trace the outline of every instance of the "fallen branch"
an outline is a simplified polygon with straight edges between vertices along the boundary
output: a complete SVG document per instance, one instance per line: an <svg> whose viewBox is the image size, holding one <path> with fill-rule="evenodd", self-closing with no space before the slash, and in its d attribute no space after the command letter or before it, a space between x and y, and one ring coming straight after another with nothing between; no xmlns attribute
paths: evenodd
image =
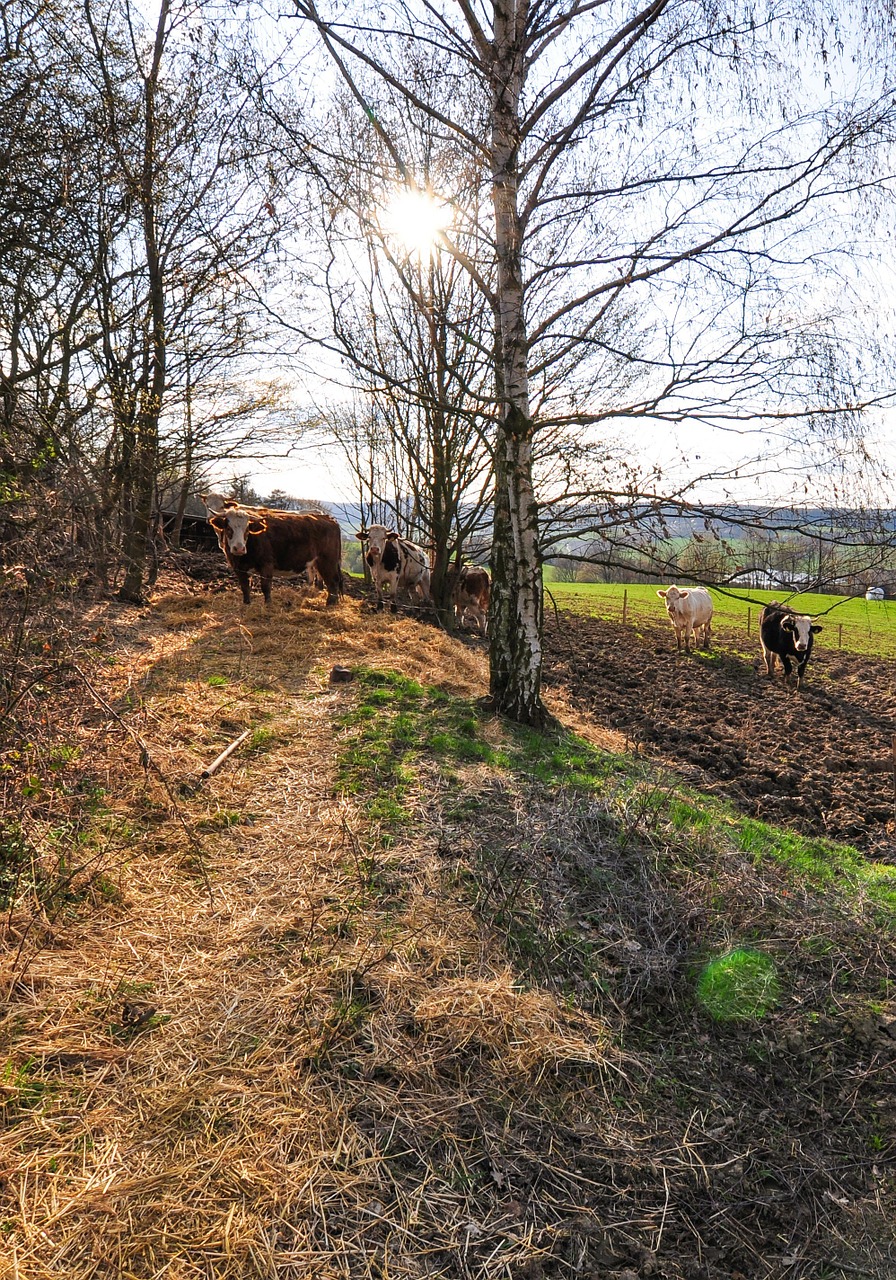
<svg viewBox="0 0 896 1280"><path fill-rule="evenodd" d="M246 729L220 753L210 765L201 772L200 779L204 780L212 776L218 769L249 735L250 730Z"/></svg>

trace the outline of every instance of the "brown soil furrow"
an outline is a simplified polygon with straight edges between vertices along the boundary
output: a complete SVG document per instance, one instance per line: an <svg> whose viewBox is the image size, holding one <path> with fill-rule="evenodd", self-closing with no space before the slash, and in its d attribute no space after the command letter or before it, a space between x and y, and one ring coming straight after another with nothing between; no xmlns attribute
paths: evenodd
<svg viewBox="0 0 896 1280"><path fill-rule="evenodd" d="M564 686L570 701L608 727L625 734L641 750L665 762L702 790L731 799L746 814L807 833L847 842L878 858L896 858L896 786L892 766L896 716L896 663L816 647L801 693L785 686L779 673L769 681L758 654L745 649L743 636L720 634L711 653L678 654L672 634L661 628L637 633L633 628L565 612L546 626L546 684Z"/></svg>

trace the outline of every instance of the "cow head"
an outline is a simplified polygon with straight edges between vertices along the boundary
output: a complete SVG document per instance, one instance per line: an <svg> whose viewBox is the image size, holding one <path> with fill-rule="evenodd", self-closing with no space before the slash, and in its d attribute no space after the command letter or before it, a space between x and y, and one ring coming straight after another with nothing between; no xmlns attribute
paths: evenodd
<svg viewBox="0 0 896 1280"><path fill-rule="evenodd" d="M251 512L228 506L221 512L210 516L209 523L216 530L222 549L229 550L232 555L239 556L247 553L247 536L263 534L267 528L267 519Z"/></svg>
<svg viewBox="0 0 896 1280"><path fill-rule="evenodd" d="M795 650L799 653L805 653L808 649L811 635L816 634L822 630L821 625L813 624L809 615L797 615L793 614L785 617L781 623L781 630L793 633Z"/></svg>
<svg viewBox="0 0 896 1280"><path fill-rule="evenodd" d="M202 501L205 506L209 516L222 513L228 509L238 507L238 502L232 498L227 498L223 495L219 493L209 493L200 495Z"/></svg>
<svg viewBox="0 0 896 1280"><path fill-rule="evenodd" d="M367 561L370 565L381 559L387 543L397 541L399 535L393 530L389 530L383 525L372 525L369 529L359 531L356 535L359 541L368 543Z"/></svg>
<svg viewBox="0 0 896 1280"><path fill-rule="evenodd" d="M666 607L670 617L674 617L681 601L686 600L690 592L686 589L680 589L674 585L666 589L657 589L657 595L665 601Z"/></svg>

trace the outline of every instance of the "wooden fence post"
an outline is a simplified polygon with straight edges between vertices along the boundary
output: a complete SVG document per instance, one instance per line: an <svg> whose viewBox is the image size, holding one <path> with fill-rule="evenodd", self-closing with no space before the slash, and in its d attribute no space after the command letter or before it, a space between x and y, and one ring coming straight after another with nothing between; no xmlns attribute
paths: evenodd
<svg viewBox="0 0 896 1280"><path fill-rule="evenodd" d="M751 608L748 606L747 615L746 629L748 636L751 631Z"/></svg>
<svg viewBox="0 0 896 1280"><path fill-rule="evenodd" d="M842 649L843 625L841 622L838 627L838 648Z"/></svg>
<svg viewBox="0 0 896 1280"><path fill-rule="evenodd" d="M622 621L624 625L627 619L627 589L624 589L623 603L622 614Z"/></svg>

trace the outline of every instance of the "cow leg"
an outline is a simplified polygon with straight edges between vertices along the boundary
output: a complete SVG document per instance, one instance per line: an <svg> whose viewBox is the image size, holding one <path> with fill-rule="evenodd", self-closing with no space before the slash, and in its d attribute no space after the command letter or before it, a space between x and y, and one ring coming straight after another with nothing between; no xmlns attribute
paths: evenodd
<svg viewBox="0 0 896 1280"><path fill-rule="evenodd" d="M765 662L767 674L769 678L773 678L775 662L775 656L773 652L763 646L763 655Z"/></svg>
<svg viewBox="0 0 896 1280"><path fill-rule="evenodd" d="M235 570L235 575L237 578L242 594L244 604L248 606L251 602L250 585L249 573L244 570Z"/></svg>
<svg viewBox="0 0 896 1280"><path fill-rule="evenodd" d="M790 657L785 654L780 655L784 673L784 682L787 683L791 674L791 664Z"/></svg>
<svg viewBox="0 0 896 1280"><path fill-rule="evenodd" d="M334 574L329 568L326 575L322 574L319 564L316 564L316 570L319 576L319 583L327 589L327 595L326 606L338 604L343 585L341 574L341 570L337 567Z"/></svg>
<svg viewBox="0 0 896 1280"><path fill-rule="evenodd" d="M704 649L709 650L711 647L711 622L707 622L703 628L703 645Z"/></svg>
<svg viewBox="0 0 896 1280"><path fill-rule="evenodd" d="M265 601L266 606L270 607L271 603L271 592L273 575L263 575L261 578L261 586Z"/></svg>
<svg viewBox="0 0 896 1280"><path fill-rule="evenodd" d="M682 630L677 627L675 629L677 645L677 651L680 652L682 648Z"/></svg>
<svg viewBox="0 0 896 1280"><path fill-rule="evenodd" d="M342 583L338 581L333 581L332 575L328 574L326 578L319 576L317 584L320 588L326 589L326 607L338 604L340 599Z"/></svg>

